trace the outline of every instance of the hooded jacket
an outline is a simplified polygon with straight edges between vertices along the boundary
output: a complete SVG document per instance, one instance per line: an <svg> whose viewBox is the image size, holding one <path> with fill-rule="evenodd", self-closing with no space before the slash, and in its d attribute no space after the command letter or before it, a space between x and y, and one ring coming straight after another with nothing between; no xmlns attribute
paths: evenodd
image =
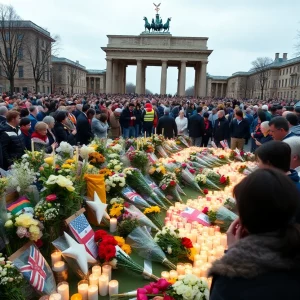
<svg viewBox="0 0 300 300"><path fill-rule="evenodd" d="M298 126L294 126L290 128L290 132L294 133L296 136L300 136L300 125L296 125Z"/></svg>
<svg viewBox="0 0 300 300"><path fill-rule="evenodd" d="M300 253L294 258L282 257L281 253L277 250L282 242L282 240L277 233L267 233L269 234L251 235L240 240L219 260L215 261L212 267L209 271L209 276L213 276L210 300L280 300L284 299L289 300L300 299Z"/></svg>

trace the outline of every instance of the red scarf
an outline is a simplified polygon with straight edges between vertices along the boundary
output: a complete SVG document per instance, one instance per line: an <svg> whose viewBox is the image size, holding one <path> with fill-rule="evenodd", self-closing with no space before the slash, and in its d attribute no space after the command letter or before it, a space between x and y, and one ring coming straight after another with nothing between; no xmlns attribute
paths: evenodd
<svg viewBox="0 0 300 300"><path fill-rule="evenodd" d="M46 142L48 138L47 135L45 136L40 135L38 132L33 132L31 136L31 138L37 138L45 142Z"/></svg>
<svg viewBox="0 0 300 300"><path fill-rule="evenodd" d="M29 133L29 131L25 131L21 126L20 128L21 132L26 136L30 136Z"/></svg>
<svg viewBox="0 0 300 300"><path fill-rule="evenodd" d="M204 118L205 130L208 130L209 126L209 120L205 120Z"/></svg>

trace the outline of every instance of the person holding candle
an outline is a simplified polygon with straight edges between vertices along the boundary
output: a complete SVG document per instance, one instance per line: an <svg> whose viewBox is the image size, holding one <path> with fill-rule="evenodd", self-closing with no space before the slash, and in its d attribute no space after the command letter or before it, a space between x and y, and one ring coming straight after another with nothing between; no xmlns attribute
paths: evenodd
<svg viewBox="0 0 300 300"><path fill-rule="evenodd" d="M213 277L210 300L263 300L300 299L299 283L300 279L300 226L296 222L296 214L299 208L299 200L295 196L298 192L293 182L280 171L273 169L260 169L247 176L234 188L233 193L236 200L239 218L233 222L227 232L227 241L229 249L225 255L214 263L209 271L209 276ZM273 186L269 189L265 187L266 182Z"/></svg>

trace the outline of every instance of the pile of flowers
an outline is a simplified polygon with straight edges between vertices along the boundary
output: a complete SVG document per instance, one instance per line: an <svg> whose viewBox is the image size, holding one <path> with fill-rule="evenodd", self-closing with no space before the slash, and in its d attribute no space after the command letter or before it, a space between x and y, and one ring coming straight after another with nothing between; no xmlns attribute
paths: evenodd
<svg viewBox="0 0 300 300"><path fill-rule="evenodd" d="M61 157L61 158L65 160L73 157L74 153L74 151L73 146L72 146L68 143L64 141L62 141L59 146L56 150L56 151Z"/></svg>
<svg viewBox="0 0 300 300"><path fill-rule="evenodd" d="M97 168L101 168L101 166L105 161L105 157L101 154L97 152L91 152L93 153L89 153L88 160L90 164Z"/></svg>
<svg viewBox="0 0 300 300"><path fill-rule="evenodd" d="M95 152L95 151L94 147L90 146L83 145L80 149L80 155L82 158L82 159L87 161L89 157L89 154Z"/></svg>
<svg viewBox="0 0 300 300"><path fill-rule="evenodd" d="M72 192L75 190L74 185L73 187L73 182L68 178L64 176L60 175L56 176L57 175L50 175L48 179L45 184L48 186L53 185L57 185L61 187L66 189L67 191Z"/></svg>
<svg viewBox="0 0 300 300"><path fill-rule="evenodd" d="M143 151L129 151L127 155L129 159L131 165L135 168L136 168L140 169L143 174L145 174L149 162L146 153Z"/></svg>
<svg viewBox="0 0 300 300"><path fill-rule="evenodd" d="M60 203L54 202L52 202L57 200L57 196L54 194L50 195L48 195L45 200L42 200L38 202L34 209L34 217L40 221L43 222L47 222L57 220L59 216L60 208Z"/></svg>
<svg viewBox="0 0 300 300"><path fill-rule="evenodd" d="M126 178L125 174L121 173L116 173L106 179L105 180L105 184L107 193L114 194L116 194L125 186L126 182Z"/></svg>
<svg viewBox="0 0 300 300"><path fill-rule="evenodd" d="M116 159L112 159L108 162L107 167L107 168L111 170L111 171L118 172L123 168L123 164L120 160L115 158Z"/></svg>
<svg viewBox="0 0 300 300"><path fill-rule="evenodd" d="M149 173L152 178L158 183L159 182L163 179L163 177L167 172L165 166L161 163L156 163L152 164L149 170Z"/></svg>
<svg viewBox="0 0 300 300"><path fill-rule="evenodd" d="M156 206L152 206L148 208L147 208L143 211L144 215L146 215L158 228L162 228L163 227L163 223L160 217L160 213L161 211L160 207Z"/></svg>

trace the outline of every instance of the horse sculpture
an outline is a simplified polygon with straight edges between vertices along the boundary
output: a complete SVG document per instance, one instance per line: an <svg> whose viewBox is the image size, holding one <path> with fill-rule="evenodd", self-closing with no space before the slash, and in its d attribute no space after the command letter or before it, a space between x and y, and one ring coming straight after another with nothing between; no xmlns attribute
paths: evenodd
<svg viewBox="0 0 300 300"><path fill-rule="evenodd" d="M170 25L171 18L168 18L167 21L163 26L164 33L166 31L168 31L169 33Z"/></svg>
<svg viewBox="0 0 300 300"><path fill-rule="evenodd" d="M144 17L143 19L145 22L145 26L144 24L145 30L145 32L148 28L149 33L151 29L151 25L148 21L147 17Z"/></svg>

